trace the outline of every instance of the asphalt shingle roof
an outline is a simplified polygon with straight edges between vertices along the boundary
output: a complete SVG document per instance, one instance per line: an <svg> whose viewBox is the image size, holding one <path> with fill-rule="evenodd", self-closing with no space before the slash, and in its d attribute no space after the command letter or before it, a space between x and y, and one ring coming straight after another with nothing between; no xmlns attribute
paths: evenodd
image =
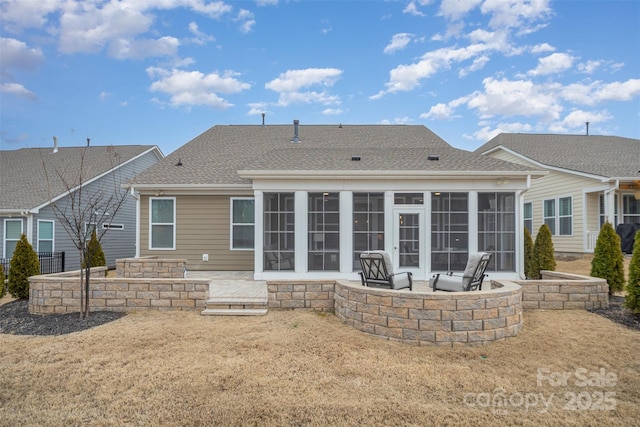
<svg viewBox="0 0 640 427"><path fill-rule="evenodd" d="M294 125L220 125L212 127L136 177L136 183L144 185L199 185L250 184L250 180L237 175L239 171L412 171L432 170L444 172L467 171L529 171L537 169L507 162L454 148L424 126L410 125L299 125L299 143L293 143ZM439 161L428 161L428 155L439 155ZM361 161L352 161L352 156L360 156ZM176 166L179 160L183 166Z"/></svg>
<svg viewBox="0 0 640 427"><path fill-rule="evenodd" d="M78 183L80 164L83 158L83 181L86 182L139 155L155 147L147 145L125 145L119 146L65 147L60 147L54 155L51 148L26 148L10 151L6 150L0 151L0 210L26 210L34 208L64 193L69 185Z"/></svg>
<svg viewBox="0 0 640 427"><path fill-rule="evenodd" d="M502 146L545 165L607 177L620 177L640 179L640 140L613 136L536 134L520 134L504 133L495 137L479 148L474 152L483 153L495 147Z"/></svg>

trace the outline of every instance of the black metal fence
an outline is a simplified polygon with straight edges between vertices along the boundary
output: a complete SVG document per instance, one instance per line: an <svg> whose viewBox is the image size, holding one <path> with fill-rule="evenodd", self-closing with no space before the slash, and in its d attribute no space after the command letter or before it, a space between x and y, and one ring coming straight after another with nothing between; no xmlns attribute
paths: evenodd
<svg viewBox="0 0 640 427"><path fill-rule="evenodd" d="M50 274L64 272L65 270L65 251L60 252L39 252L38 256L40 264L40 270L41 274ZM3 267L6 276L8 276L10 265L10 259L0 258L0 263Z"/></svg>

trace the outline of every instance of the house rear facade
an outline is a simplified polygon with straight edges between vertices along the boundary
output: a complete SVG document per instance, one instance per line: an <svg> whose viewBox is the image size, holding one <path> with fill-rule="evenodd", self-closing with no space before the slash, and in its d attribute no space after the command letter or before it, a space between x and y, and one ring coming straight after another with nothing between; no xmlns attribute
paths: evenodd
<svg viewBox="0 0 640 427"><path fill-rule="evenodd" d="M494 255L488 271L495 277L522 277L523 195L534 180L547 174L540 168L508 162L454 148L424 126L388 125L300 125L296 122L292 125L214 126L138 176L134 185L138 200L137 255L187 259L189 270L253 270L255 279L318 278L358 278L360 252L382 249L390 253L397 270L413 272L415 279L427 279L432 273L463 269L470 252L489 251Z"/></svg>
<svg viewBox="0 0 640 427"><path fill-rule="evenodd" d="M525 225L535 235L542 224L547 224L552 231L554 248L559 254L578 255L592 253L601 227L608 220L621 235L633 235L633 230L640 229L640 140L613 136L534 134L500 134L479 148L474 152L498 159L513 162L525 166L543 168L549 171L548 175L533 181L530 189L525 193L523 210Z"/></svg>

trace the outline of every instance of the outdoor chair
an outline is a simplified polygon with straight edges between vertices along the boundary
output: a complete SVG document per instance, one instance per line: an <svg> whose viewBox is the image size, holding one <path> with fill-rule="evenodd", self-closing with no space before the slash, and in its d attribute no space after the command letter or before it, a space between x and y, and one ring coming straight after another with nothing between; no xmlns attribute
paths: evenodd
<svg viewBox="0 0 640 427"><path fill-rule="evenodd" d="M412 272L393 273L393 266L389 254L383 251L371 251L369 252L364 252L360 254L360 261L363 272L359 272L363 286L379 285L383 286L387 286L391 289L399 289L408 288L412 290Z"/></svg>
<svg viewBox="0 0 640 427"><path fill-rule="evenodd" d="M481 290L483 281L486 276L485 271L491 258L491 253L474 253L469 255L465 270L461 275L450 272L434 275L429 284L433 291L439 290L455 292Z"/></svg>

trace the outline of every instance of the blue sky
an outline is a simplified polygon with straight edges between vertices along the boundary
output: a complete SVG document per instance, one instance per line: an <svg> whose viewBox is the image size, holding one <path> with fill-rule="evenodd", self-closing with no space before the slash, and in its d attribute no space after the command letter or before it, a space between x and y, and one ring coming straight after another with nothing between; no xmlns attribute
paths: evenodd
<svg viewBox="0 0 640 427"><path fill-rule="evenodd" d="M584 134L586 122L590 122L590 133L640 138L640 1L452 0L341 1L77 0L0 0L1 25L0 43L0 147L4 150L51 145L54 134L62 146L83 145L87 137L96 145L157 144L166 155L215 124L261 124L263 111L268 124L284 124L298 118L302 124L424 124L455 147L473 150L500 132Z"/></svg>

